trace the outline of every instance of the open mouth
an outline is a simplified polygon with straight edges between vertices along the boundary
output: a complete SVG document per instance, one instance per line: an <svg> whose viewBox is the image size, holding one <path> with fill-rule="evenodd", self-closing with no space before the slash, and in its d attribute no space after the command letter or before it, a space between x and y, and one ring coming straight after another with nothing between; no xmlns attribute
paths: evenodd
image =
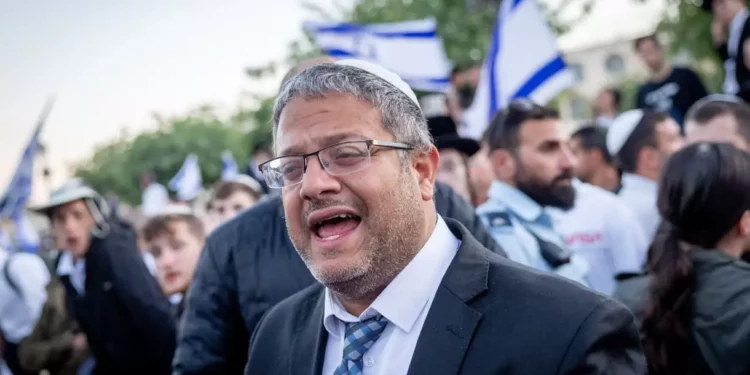
<svg viewBox="0 0 750 375"><path fill-rule="evenodd" d="M324 241L331 241L337 239L346 234L356 229L362 221L360 216L353 214L337 214L324 219L316 221L312 225L311 230L317 237Z"/></svg>
<svg viewBox="0 0 750 375"><path fill-rule="evenodd" d="M167 273L165 278L167 282L172 282L176 280L178 278L179 274L178 272L169 272L171 273Z"/></svg>

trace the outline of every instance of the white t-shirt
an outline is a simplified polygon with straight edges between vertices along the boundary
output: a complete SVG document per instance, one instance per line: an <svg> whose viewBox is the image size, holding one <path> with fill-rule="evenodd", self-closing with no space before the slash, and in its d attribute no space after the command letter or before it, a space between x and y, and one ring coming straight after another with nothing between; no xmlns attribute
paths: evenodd
<svg viewBox="0 0 750 375"><path fill-rule="evenodd" d="M3 332L7 341L13 343L18 343L32 332L41 314L43 306L47 298L46 287L50 280L49 272L45 263L39 256L29 253L19 253L12 255L0 247L0 328ZM9 276L21 292L15 291L7 281L3 270L8 259L12 259L8 271Z"/></svg>
<svg viewBox="0 0 750 375"><path fill-rule="evenodd" d="M554 220L556 228L563 236L569 248L586 259L590 267L587 280L592 288L603 294L612 295L616 286L616 275L622 273L634 273L640 271L645 261L646 252L649 244L634 214L612 193L600 188L577 180L574 184L576 191L576 204L569 212L551 208L546 209Z"/></svg>
<svg viewBox="0 0 750 375"><path fill-rule="evenodd" d="M155 216L161 214L169 202L169 195L167 190L163 185L156 183L151 183L144 191L142 195L142 205L141 209L143 214L148 217Z"/></svg>

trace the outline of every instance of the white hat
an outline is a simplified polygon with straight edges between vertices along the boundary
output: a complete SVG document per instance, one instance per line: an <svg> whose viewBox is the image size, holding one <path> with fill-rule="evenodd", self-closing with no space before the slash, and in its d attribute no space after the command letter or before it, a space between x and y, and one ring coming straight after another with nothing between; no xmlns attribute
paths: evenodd
<svg viewBox="0 0 750 375"><path fill-rule="evenodd" d="M259 182L253 178L247 175L243 174L239 174L233 178L228 181L230 181L242 184L248 187L252 190L261 195L263 194L263 190Z"/></svg>
<svg viewBox="0 0 750 375"><path fill-rule="evenodd" d="M638 109L625 112L618 116L611 124L607 132L606 143L609 153L614 156L619 152L643 117L644 113L643 111Z"/></svg>
<svg viewBox="0 0 750 375"><path fill-rule="evenodd" d="M31 210L48 216L50 211L55 208L69 203L83 199L101 199L101 196L93 189L85 185L81 179L75 178L68 182L52 193L47 203L39 206L31 207Z"/></svg>
<svg viewBox="0 0 750 375"><path fill-rule="evenodd" d="M407 96L421 109L419 102L415 94L408 84L404 81L398 75L383 67L366 61L354 59L344 59L336 62L335 64L349 66L361 69L375 75L391 84L401 91Z"/></svg>

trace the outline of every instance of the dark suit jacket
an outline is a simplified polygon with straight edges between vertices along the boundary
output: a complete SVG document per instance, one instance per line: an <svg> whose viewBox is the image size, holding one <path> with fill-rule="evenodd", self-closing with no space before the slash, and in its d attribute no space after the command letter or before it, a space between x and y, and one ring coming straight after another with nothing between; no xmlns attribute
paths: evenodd
<svg viewBox="0 0 750 375"><path fill-rule="evenodd" d="M437 292L421 332L409 369L409 375L488 374L541 375L560 374L645 374L646 367L637 330L631 313L617 302L554 275L538 272L500 257L483 248L462 225L450 219L444 219L462 243ZM294 295L271 309L258 325L251 341L246 374L321 375L328 335L323 327L324 289L322 285L314 285Z"/></svg>
<svg viewBox="0 0 750 375"><path fill-rule="evenodd" d="M284 213L280 196L266 199L214 231L207 241L186 299L187 303L181 328L179 342L174 362L174 374L183 375L212 374L241 374L247 361L249 336L262 316L275 304L316 282L290 242L283 217ZM473 207L446 185L438 183L436 187L435 203L438 213L444 217L459 220L478 238L481 243L499 253L505 254L494 241L481 221L474 212Z"/></svg>

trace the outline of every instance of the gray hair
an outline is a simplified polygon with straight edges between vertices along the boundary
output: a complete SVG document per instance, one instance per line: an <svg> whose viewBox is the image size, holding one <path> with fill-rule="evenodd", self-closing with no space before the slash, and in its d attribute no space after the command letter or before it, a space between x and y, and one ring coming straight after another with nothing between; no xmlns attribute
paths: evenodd
<svg viewBox="0 0 750 375"><path fill-rule="evenodd" d="M396 141L412 145L419 151L426 152L433 144L426 120L420 108L403 92L385 80L364 70L354 67L329 63L315 65L297 74L285 84L276 99L273 112L273 137L275 142L281 113L291 100L298 97L308 100L325 98L327 94L335 93L349 95L369 103L381 110L383 127L393 135Z"/></svg>

